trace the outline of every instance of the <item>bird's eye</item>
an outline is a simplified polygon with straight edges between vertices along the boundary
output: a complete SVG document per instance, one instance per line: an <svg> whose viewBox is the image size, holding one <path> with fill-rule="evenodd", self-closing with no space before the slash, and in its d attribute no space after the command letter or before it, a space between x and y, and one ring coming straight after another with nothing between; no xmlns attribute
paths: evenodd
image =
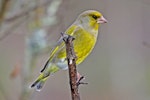
<svg viewBox="0 0 150 100"><path fill-rule="evenodd" d="M95 19L99 18L97 16L93 15L91 16Z"/></svg>

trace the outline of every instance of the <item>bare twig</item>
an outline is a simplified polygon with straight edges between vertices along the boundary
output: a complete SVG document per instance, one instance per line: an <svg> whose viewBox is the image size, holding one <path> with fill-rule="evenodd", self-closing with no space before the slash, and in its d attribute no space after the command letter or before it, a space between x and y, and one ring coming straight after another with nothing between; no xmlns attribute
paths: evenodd
<svg viewBox="0 0 150 100"><path fill-rule="evenodd" d="M76 56L74 50L73 43L72 43L74 39L72 36L62 33L61 32L64 41L66 45L66 53L68 62L69 76L70 80L70 84L71 90L72 100L80 100L80 96L78 92L77 77L76 62Z"/></svg>

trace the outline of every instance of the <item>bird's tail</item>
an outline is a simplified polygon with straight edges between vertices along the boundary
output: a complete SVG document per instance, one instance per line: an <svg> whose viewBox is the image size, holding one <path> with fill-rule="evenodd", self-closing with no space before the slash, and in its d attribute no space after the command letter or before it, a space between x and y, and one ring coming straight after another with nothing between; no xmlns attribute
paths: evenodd
<svg viewBox="0 0 150 100"><path fill-rule="evenodd" d="M41 73L34 83L31 85L31 88L35 87L37 91L40 91L42 88L44 84L48 77L48 76L44 78L44 74L42 73Z"/></svg>
<svg viewBox="0 0 150 100"><path fill-rule="evenodd" d="M40 91L44 85L44 84L52 72L53 73L54 73L60 69L56 66L54 65L52 66L49 67L51 68L48 68L43 72L39 75L35 82L31 85L31 88L35 87L37 91Z"/></svg>

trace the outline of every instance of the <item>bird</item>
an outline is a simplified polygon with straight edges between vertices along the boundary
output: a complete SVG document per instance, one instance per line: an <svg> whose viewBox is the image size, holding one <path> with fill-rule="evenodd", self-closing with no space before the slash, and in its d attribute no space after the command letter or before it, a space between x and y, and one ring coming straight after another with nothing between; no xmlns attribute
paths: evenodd
<svg viewBox="0 0 150 100"><path fill-rule="evenodd" d="M76 56L77 56L76 63L78 65L86 59L87 57L92 51L95 46L97 40L99 27L104 23L107 23L107 21L99 11L93 10L89 10L82 12L76 19L73 23L65 32L65 34L72 36L76 39L73 41L74 49ZM38 77L31 86L31 88L35 88L38 91L40 91L44 85L49 76L54 73L60 70L60 69L65 70L69 69L68 68L68 65L66 57L66 51L65 44L62 37L60 37L53 49L51 51L50 56L45 65L41 71L40 75ZM77 78L79 79L81 75L77 72Z"/></svg>

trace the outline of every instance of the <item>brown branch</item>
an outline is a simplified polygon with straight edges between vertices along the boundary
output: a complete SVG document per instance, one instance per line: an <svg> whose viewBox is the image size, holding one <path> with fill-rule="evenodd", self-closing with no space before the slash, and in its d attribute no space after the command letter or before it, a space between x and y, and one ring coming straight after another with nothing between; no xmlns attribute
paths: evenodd
<svg viewBox="0 0 150 100"><path fill-rule="evenodd" d="M74 50L73 43L72 43L74 39L72 36L62 33L61 34L66 45L66 52L68 64L69 74L70 82L70 86L71 90L72 100L80 100L80 96L78 92L77 76L76 63L76 56Z"/></svg>
<svg viewBox="0 0 150 100"><path fill-rule="evenodd" d="M4 16L8 7L9 1L11 0L3 0L1 1L2 3L1 7L2 5L0 12L0 25L2 23Z"/></svg>

